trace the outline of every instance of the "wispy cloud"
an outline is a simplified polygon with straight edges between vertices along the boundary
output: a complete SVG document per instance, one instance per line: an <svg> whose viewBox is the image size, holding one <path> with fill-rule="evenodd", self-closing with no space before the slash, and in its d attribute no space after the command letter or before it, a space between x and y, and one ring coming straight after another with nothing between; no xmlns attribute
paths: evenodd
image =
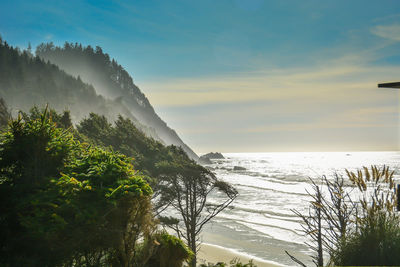
<svg viewBox="0 0 400 267"><path fill-rule="evenodd" d="M378 129L393 128L397 127L397 122L394 120L388 122L387 118L397 114L399 110L397 106L391 106L387 107L382 107L364 108L360 109L356 108L334 113L327 116L319 117L320 116L311 117L309 121L301 123L290 122L286 123L282 123L245 129L238 129L238 132L247 133L259 133L282 132L295 132L312 131L324 129L326 130L333 129L357 129L368 128L372 129L374 128Z"/></svg>
<svg viewBox="0 0 400 267"><path fill-rule="evenodd" d="M300 68L262 69L257 71L237 73L233 75L227 75L178 79L166 79L150 81L140 84L156 108L160 108L164 111L175 110L175 116L168 117L168 112L161 114L170 122L184 133L193 145L201 139L201 135L214 136L218 139L224 132L229 141L231 135L249 138L248 143L264 142L266 146L272 146L271 140L279 140L285 135L287 149L302 149L314 143L321 149L362 149L366 141L376 145L373 149L377 149L380 143L385 149L394 149L396 135L398 128L398 90L377 88L377 83L397 80L400 66L388 66L372 64L376 58L374 51L368 54L361 50L360 54L346 55L311 66ZM330 143L325 143L324 135L328 139L341 143L341 147L333 148ZM298 148L294 146L301 139L307 140L307 144ZM182 119L176 119L177 114L186 114ZM191 127L198 129L201 134L191 131ZM206 144L198 144L199 148ZM268 136L268 141L262 136ZM208 129L205 133L202 129Z"/></svg>
<svg viewBox="0 0 400 267"><path fill-rule="evenodd" d="M243 73L232 76L227 76L184 79L162 80L154 82L144 82L142 86L152 101L156 106L180 106L203 105L219 103L241 103L255 101L305 101L312 100L312 102L323 101L341 101L350 102L359 99L370 101L383 98L382 90L376 89L376 82L395 79L400 71L400 67L387 67L348 65L330 65L316 66L312 68L296 69L264 70L252 73Z"/></svg>
<svg viewBox="0 0 400 267"><path fill-rule="evenodd" d="M396 41L400 41L400 24L392 24L390 25L380 25L376 26L371 29L371 32L377 36L387 39L388 39Z"/></svg>

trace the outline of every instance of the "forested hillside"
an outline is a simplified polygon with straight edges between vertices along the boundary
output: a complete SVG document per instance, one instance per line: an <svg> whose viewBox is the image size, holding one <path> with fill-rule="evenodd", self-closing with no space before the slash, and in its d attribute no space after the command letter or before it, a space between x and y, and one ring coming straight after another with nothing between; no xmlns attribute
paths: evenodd
<svg viewBox="0 0 400 267"><path fill-rule="evenodd" d="M123 106L98 94L93 86L83 82L79 76L75 78L61 70L57 66L32 55L29 51L22 51L17 48L13 48L6 43L1 41L0 44L0 95L7 103L9 109L13 112L20 110L29 110L33 105L43 106L48 103L57 110L61 111L66 109L71 110L72 120L77 122L91 112L95 112L106 116L111 119L115 119L119 114L131 118L140 129L154 138L159 139L153 130L140 124L136 119L132 113Z"/></svg>
<svg viewBox="0 0 400 267"><path fill-rule="evenodd" d="M127 71L99 47L98 46L94 49L90 46L84 47L80 44L65 43L63 48L55 46L51 43L39 45L36 50L36 55L55 64L68 73L76 77L80 77L85 82L93 85L97 93L105 97L114 101L119 105L125 107L130 112L143 124L151 128L155 129L156 134L167 144L173 144L182 147L190 157L197 160L197 156L189 147L184 144L175 131L168 127L166 123L157 115L146 97L134 83L132 78Z"/></svg>
<svg viewBox="0 0 400 267"><path fill-rule="evenodd" d="M76 123L92 112L106 116L111 121L117 119L119 115L128 118L142 131L147 135L166 144L174 144L182 147L191 158L197 159L197 155L187 146L183 143L174 131L169 128L155 113L149 102L136 86L127 85L133 83L128 74L114 61L109 64L117 67L114 74L109 67L104 67L104 71L108 70L108 76L102 72L103 76L119 80L112 86L112 82L99 81L111 92L116 92L113 96L108 92L99 92L93 85L83 81L80 75L73 76L60 69L57 65L32 54L30 50L22 51L9 45L0 39L0 95L6 102L12 114L19 110L29 110L33 105L42 106L49 104L59 111L70 110L72 119ZM89 47L84 51L89 50L94 56L93 60L102 57L109 57L105 54L98 52L99 57L95 57L96 53ZM39 46L38 51L50 51L55 48L51 45L46 48ZM143 105L142 109L154 115L144 116L145 112L139 112L138 103ZM152 117L157 123L150 123ZM157 129L153 124L161 125ZM117 72L124 73L117 76ZM107 65L107 61L102 62ZM130 79L130 83L125 81ZM164 127L164 131L159 129Z"/></svg>
<svg viewBox="0 0 400 267"><path fill-rule="evenodd" d="M0 266L140 266L144 267L165 266L181 267L184 261L195 267L200 235L204 225L232 203L238 192L229 184L219 179L209 170L197 164L192 158L197 157L157 115L146 98L133 83L129 75L116 63L111 62L112 67L103 69L103 74L109 73L110 91L120 93L119 97L100 95L93 86L67 73L54 64L32 54L29 50L21 51L0 40L0 236ZM151 126L142 126L153 118L158 119L181 146L170 145L166 146L167 140L160 138ZM171 236L160 229L159 222L175 231L178 237ZM209 204L208 197L218 193L218 199ZM97 49L98 58L109 57ZM90 48L85 48L89 54L96 53ZM136 112L140 114L140 122L136 117ZM131 105L137 109L127 107Z"/></svg>

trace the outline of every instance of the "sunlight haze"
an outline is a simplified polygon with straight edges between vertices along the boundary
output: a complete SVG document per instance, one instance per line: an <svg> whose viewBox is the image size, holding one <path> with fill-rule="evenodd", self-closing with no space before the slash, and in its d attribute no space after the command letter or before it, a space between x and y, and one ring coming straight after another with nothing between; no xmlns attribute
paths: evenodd
<svg viewBox="0 0 400 267"><path fill-rule="evenodd" d="M33 2L19 1L1 1L3 7L0 11L0 33L10 44L26 48L28 39L33 47L42 42L53 42L57 45L78 40L84 44L99 45L131 74L135 82L150 101L161 118L180 135L183 140L198 153L213 151L232 152L394 150L399 149L399 92L394 89L377 89L377 83L400 80L400 3L396 1L367 2L363 1L264 1L258 0L208 1L72 1L68 5L60 1L47 1Z"/></svg>

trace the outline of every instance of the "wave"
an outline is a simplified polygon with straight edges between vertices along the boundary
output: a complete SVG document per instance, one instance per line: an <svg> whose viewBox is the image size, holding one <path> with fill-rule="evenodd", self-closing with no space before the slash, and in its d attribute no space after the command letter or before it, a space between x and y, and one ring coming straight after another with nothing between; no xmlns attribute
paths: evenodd
<svg viewBox="0 0 400 267"><path fill-rule="evenodd" d="M300 174L286 174L279 171L271 172L268 174L257 171L245 170L247 171L235 171L233 170L233 166L225 166L221 167L216 167L212 169L218 174L221 175L227 175L231 174L247 176L265 178L275 179L277 183L278 182L284 184L295 184L299 182L304 182L308 181L308 178L303 176ZM226 172L221 172L224 171Z"/></svg>
<svg viewBox="0 0 400 267"><path fill-rule="evenodd" d="M277 219L288 220L292 220L289 218L297 218L297 217L294 213L292 214L284 213L280 213L269 210L264 210L248 208L237 206L233 205L232 207L235 212L236 210L248 212L250 213L261 214L264 216L268 216L268 214L271 218L274 217Z"/></svg>
<svg viewBox="0 0 400 267"><path fill-rule="evenodd" d="M304 245L305 240L304 236L301 231L300 227L293 229L295 228L282 227L281 225L273 223L267 223L253 222L241 219L236 219L223 216L219 216L219 224L222 224L231 229L237 234L241 231L241 235L249 236L250 235L255 235L259 237L268 238L282 242L287 242L293 244L293 243L297 244ZM234 226L235 224L241 227L245 227L245 229L240 231ZM247 228L249 230L244 230Z"/></svg>
<svg viewBox="0 0 400 267"><path fill-rule="evenodd" d="M264 187L256 186L252 185L248 185L237 183L233 183L234 186L237 186L251 188L255 189L260 190L270 191L278 193L294 195L303 196L308 196L308 194L307 193L291 192L287 191L283 191L275 189Z"/></svg>
<svg viewBox="0 0 400 267"><path fill-rule="evenodd" d="M301 234L295 230L279 226L278 225L261 223L248 221L240 219L235 218L231 218L223 216L219 216L220 219L226 219L224 220L234 221L238 223L242 223L255 225L268 227L275 228L286 231L290 232L296 235L301 236ZM250 229L255 230L254 228L249 227ZM248 227L247 224L246 226ZM265 234L264 232L263 234Z"/></svg>
<svg viewBox="0 0 400 267"><path fill-rule="evenodd" d="M323 152L313 153L273 153L251 154L226 154L226 159L216 161L210 165L218 178L230 183L238 189L239 195L233 203L233 209L226 209L212 220L217 224L227 230L226 234L238 237L240 244L248 244L247 248L249 253L257 253L262 256L261 248L267 243L282 249L295 250L303 255L310 253L304 244L306 238L301 230L301 220L290 210L295 209L305 213L308 209L309 199L306 189L312 192L309 177L313 178L319 185L321 175L327 175L328 179L332 178L334 173L345 176L344 170L348 169L353 171L363 166L368 166L372 164L381 165L385 164L396 170L399 164L400 152L353 152L348 156L349 152ZM285 253L277 257L279 262L287 262ZM247 169L242 171L233 171L234 166L240 166ZM217 194L211 196L210 201L216 201L221 197Z"/></svg>

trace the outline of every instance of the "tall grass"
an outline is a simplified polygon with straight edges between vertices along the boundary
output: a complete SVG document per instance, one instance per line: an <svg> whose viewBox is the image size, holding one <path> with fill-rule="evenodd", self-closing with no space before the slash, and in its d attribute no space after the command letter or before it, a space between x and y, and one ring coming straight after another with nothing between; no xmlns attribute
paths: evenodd
<svg viewBox="0 0 400 267"><path fill-rule="evenodd" d="M317 253L312 258L316 266L324 266L321 248L329 255L328 266L395 266L400 266L400 218L396 209L397 199L393 174L386 165L381 168L372 165L370 169L365 167L355 172L346 171L348 180L352 185L350 194L345 182L341 176L335 175L333 182L323 177L322 184L318 185L312 180L314 192L309 194L312 199L310 204L309 215L294 211L303 221L303 230L311 241L307 245ZM305 265L286 252L297 264ZM322 194L322 187L326 187L328 193Z"/></svg>
<svg viewBox="0 0 400 267"><path fill-rule="evenodd" d="M400 266L400 221L398 216L380 211L378 212L370 212L363 219L357 231L356 231L344 239L338 246L336 251L331 256L335 265L346 266Z"/></svg>

